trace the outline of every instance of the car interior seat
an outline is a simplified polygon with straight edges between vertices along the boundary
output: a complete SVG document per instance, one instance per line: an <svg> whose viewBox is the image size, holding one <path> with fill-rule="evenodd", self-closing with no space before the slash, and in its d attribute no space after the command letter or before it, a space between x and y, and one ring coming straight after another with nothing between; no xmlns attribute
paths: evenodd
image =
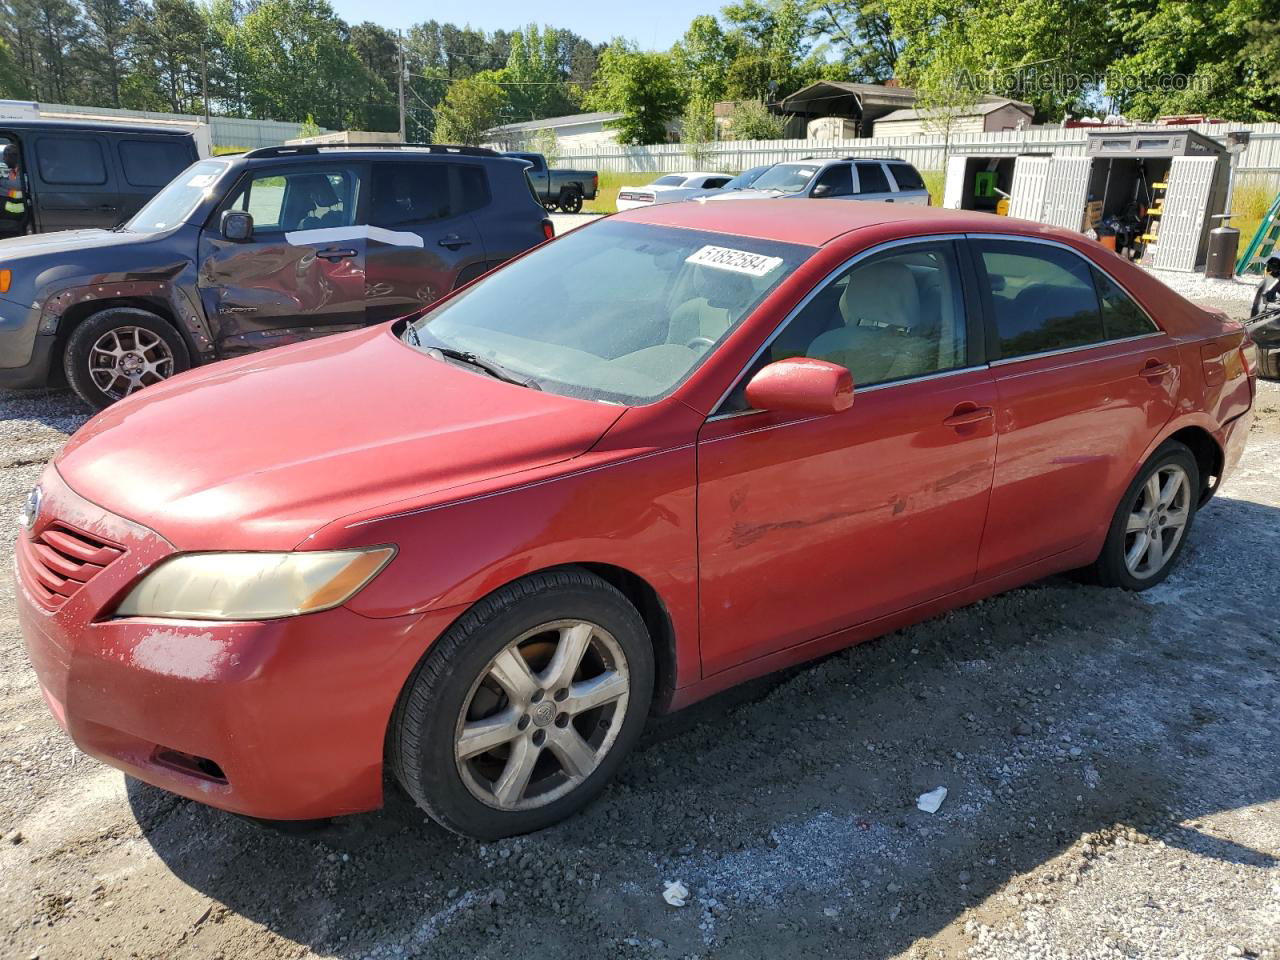
<svg viewBox="0 0 1280 960"><path fill-rule="evenodd" d="M754 300L751 279L744 275L706 267L695 267L692 277L692 297L676 308L672 315L666 342L687 345L701 337L714 342L721 338L734 320L734 310L742 310Z"/></svg>
<svg viewBox="0 0 1280 960"><path fill-rule="evenodd" d="M342 210L337 208L341 200L327 176L318 174L295 177L289 185L287 207L282 218L284 230L304 230L341 225L346 221Z"/></svg>
<svg viewBox="0 0 1280 960"><path fill-rule="evenodd" d="M899 262L883 261L859 267L851 273L839 301L840 326L819 334L808 347L808 356L846 366L854 376L855 383L875 383L898 376L892 371L904 338L920 320L920 297L914 276L908 267Z"/></svg>

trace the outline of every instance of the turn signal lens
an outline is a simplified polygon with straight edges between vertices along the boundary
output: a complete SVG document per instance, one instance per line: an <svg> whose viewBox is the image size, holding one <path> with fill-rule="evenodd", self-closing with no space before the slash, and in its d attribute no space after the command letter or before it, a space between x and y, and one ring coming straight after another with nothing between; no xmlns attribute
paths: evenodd
<svg viewBox="0 0 1280 960"><path fill-rule="evenodd" d="M259 620L276 619L327 610L346 602L368 583L388 564L396 552L394 546L358 550L310 551L291 553L197 553L177 555L161 564L132 589L116 610L116 616L209 620Z"/></svg>
<svg viewBox="0 0 1280 960"><path fill-rule="evenodd" d="M0 269L0 293L8 293L11 285L11 270L7 269Z"/></svg>

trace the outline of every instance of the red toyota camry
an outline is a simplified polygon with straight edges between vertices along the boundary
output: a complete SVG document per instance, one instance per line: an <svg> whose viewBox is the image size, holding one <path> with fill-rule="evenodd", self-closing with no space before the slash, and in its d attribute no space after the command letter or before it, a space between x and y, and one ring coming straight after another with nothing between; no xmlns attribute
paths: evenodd
<svg viewBox="0 0 1280 960"><path fill-rule="evenodd" d="M1195 307L1134 266L1078 235L983 215L875 204L732 202L671 204L608 218L550 242L411 319L201 368L110 407L73 436L33 490L16 550L22 628L49 707L82 749L142 780L219 807L265 818L315 818L377 808L388 772L443 826L485 838L551 825L597 795L635 742L647 716L1058 571L1085 569L1099 582L1138 591L1166 578L1186 543L1196 512L1238 460L1248 430L1254 349L1237 323Z"/></svg>

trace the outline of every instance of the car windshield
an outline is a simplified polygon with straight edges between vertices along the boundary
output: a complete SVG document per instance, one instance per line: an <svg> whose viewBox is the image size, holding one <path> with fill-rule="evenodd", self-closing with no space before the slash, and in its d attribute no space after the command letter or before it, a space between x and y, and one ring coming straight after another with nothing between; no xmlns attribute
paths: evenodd
<svg viewBox="0 0 1280 960"><path fill-rule="evenodd" d="M598 401L640 405L662 398L683 382L769 292L815 252L811 247L646 224L604 221L573 231L505 267L410 324L401 337L423 351L442 348L471 354L549 392Z"/></svg>
<svg viewBox="0 0 1280 960"><path fill-rule="evenodd" d="M143 233L156 233L171 229L186 219L197 206L227 167L224 161L206 160L193 164L176 177L147 203L125 226L128 231Z"/></svg>
<svg viewBox="0 0 1280 960"><path fill-rule="evenodd" d="M770 169L770 164L749 169L741 173L726 183L723 188L725 190L741 190L752 186L761 175L766 171Z"/></svg>
<svg viewBox="0 0 1280 960"><path fill-rule="evenodd" d="M797 193L803 190L822 166L817 163L778 163L758 177L752 185L752 189L776 191L784 193Z"/></svg>

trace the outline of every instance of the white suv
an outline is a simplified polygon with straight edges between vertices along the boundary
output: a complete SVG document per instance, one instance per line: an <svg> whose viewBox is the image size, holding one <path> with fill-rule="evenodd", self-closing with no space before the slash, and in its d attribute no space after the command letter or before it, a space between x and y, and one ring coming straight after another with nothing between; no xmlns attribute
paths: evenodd
<svg viewBox="0 0 1280 960"><path fill-rule="evenodd" d="M837 159L810 159L776 164L757 178L749 190L729 192L707 198L711 200L789 197L833 198L928 205L931 199L919 172L910 164L898 158L862 158L846 157Z"/></svg>

